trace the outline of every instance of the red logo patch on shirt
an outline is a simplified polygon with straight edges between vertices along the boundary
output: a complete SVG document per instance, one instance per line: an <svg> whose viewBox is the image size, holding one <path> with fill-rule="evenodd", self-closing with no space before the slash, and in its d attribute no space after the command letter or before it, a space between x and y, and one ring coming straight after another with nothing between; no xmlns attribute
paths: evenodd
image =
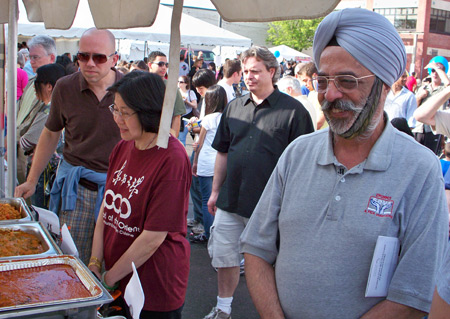
<svg viewBox="0 0 450 319"><path fill-rule="evenodd" d="M388 217L392 219L393 217L393 210L394 202L391 198L391 197L380 195L382 194L378 194L375 196L370 196L367 208L364 212L381 217Z"/></svg>

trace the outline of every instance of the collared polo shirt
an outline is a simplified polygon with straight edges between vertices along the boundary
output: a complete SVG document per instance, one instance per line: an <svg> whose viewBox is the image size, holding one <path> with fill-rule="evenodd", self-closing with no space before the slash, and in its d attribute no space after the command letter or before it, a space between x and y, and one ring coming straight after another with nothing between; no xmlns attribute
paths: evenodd
<svg viewBox="0 0 450 319"><path fill-rule="evenodd" d="M430 308L437 271L448 243L448 213L441 170L438 158L428 149L419 144L387 122L384 130L371 150L366 160L348 170L339 162L334 153L331 135L327 129L299 138L289 145L281 157L241 238L241 252L253 254L275 265L277 292L286 318L359 318L381 301L385 299L427 312ZM365 297L365 291L375 246L378 236L395 237L399 239L401 247L397 265L389 287L387 297Z"/></svg>
<svg viewBox="0 0 450 319"><path fill-rule="evenodd" d="M119 130L108 107L114 102L114 94L108 91L100 102L94 92L90 90L88 84L80 72L76 72L58 80L53 92L50 113L45 125L50 131L57 132L65 128L65 142L63 152L64 159L70 164L74 166L81 166L99 172L106 173L109 163L109 156L113 148L121 138ZM119 72L116 71L116 82L124 76Z"/></svg>
<svg viewBox="0 0 450 319"><path fill-rule="evenodd" d="M212 147L222 153L227 153L227 176L221 188L216 205L223 210L241 215L246 218L250 217L257 202L280 156L289 143L299 136L313 132L314 128L309 114L299 101L281 92L276 87L274 92L259 105L253 101L250 94L237 98L230 102L224 111Z"/></svg>

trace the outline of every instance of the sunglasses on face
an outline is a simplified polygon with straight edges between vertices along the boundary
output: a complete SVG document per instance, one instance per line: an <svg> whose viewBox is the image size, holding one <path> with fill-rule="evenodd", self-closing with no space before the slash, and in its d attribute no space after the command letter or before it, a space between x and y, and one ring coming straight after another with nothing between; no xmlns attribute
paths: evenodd
<svg viewBox="0 0 450 319"><path fill-rule="evenodd" d="M96 64L102 64L106 62L111 57L116 54L115 52L108 56L104 54L94 53L92 53L78 52L77 55L78 60L82 62L88 62L92 57L93 62Z"/></svg>
<svg viewBox="0 0 450 319"><path fill-rule="evenodd" d="M168 67L169 63L168 63L161 61L159 62L152 62L152 64L156 64L160 67L163 67L164 66Z"/></svg>
<svg viewBox="0 0 450 319"><path fill-rule="evenodd" d="M181 83L186 84L187 82L182 81L178 81L178 83Z"/></svg>

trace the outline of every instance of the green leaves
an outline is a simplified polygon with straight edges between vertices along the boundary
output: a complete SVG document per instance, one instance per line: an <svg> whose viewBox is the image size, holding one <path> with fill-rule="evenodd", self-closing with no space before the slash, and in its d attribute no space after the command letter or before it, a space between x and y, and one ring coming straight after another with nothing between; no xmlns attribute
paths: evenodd
<svg viewBox="0 0 450 319"><path fill-rule="evenodd" d="M318 25L322 21L323 17L318 19L306 20L296 20L276 21L269 24L268 36L265 42L271 43L274 45L281 45L283 44L300 51L308 48L312 46L315 31Z"/></svg>

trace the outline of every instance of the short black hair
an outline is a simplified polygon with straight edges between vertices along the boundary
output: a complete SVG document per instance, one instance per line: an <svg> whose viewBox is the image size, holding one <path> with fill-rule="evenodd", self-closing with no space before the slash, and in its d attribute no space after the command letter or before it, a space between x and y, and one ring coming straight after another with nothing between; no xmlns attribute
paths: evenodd
<svg viewBox="0 0 450 319"><path fill-rule="evenodd" d="M140 60L137 60L133 62L132 65L133 66L138 69L142 71L149 71L149 67L148 66L144 61Z"/></svg>
<svg viewBox="0 0 450 319"><path fill-rule="evenodd" d="M218 85L211 85L213 86L209 87L205 94L205 115L217 112L223 112L223 111L226 106L228 102L227 99L227 95L225 90L222 86Z"/></svg>
<svg viewBox="0 0 450 319"><path fill-rule="evenodd" d="M196 72L192 79L192 82L195 87L203 87L208 88L216 83L215 73L212 71L208 69L200 69L200 70Z"/></svg>
<svg viewBox="0 0 450 319"><path fill-rule="evenodd" d="M66 71L64 67L60 64L56 63L52 63L50 64L44 65L40 67L36 70L36 77L34 83L36 94L41 97L42 93L42 89L41 84L50 84L54 87L58 79L66 75Z"/></svg>
<svg viewBox="0 0 450 319"><path fill-rule="evenodd" d="M155 61L158 56L161 56L166 57L166 56L163 52L159 51L152 51L148 57L148 63L151 63Z"/></svg>
<svg viewBox="0 0 450 319"><path fill-rule="evenodd" d="M135 71L127 74L120 80L106 90L119 94L128 107L137 113L139 121L144 131L147 132L158 133L161 114L165 91L165 84L159 75L152 73L141 71Z"/></svg>

